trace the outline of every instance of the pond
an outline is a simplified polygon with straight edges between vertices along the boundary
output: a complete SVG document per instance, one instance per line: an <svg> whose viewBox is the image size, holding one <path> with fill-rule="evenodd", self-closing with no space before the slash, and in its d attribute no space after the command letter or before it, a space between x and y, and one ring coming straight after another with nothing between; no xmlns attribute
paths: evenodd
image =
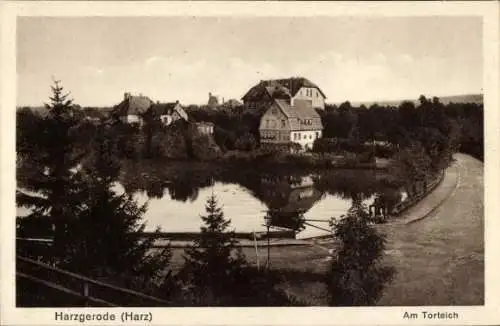
<svg viewBox="0 0 500 326"><path fill-rule="evenodd" d="M396 202L403 199L399 190L390 188L386 183L387 175L364 170L336 170L316 172L292 171L266 171L255 168L229 169L192 165L168 165L127 162L123 165L119 182L115 187L117 192L128 192L141 204L147 203L147 211L144 218L147 223L146 230L152 231L159 226L163 232L196 232L200 230L201 222L200 215L205 213L206 200L213 193L222 207L226 218L231 219L231 227L237 232L266 231L268 224L271 230L295 230L297 238L306 238L321 235L329 232L329 222L331 218L340 218L351 206L354 198L358 198L368 206L372 204L375 197L383 194L387 197L393 197Z"/></svg>
<svg viewBox="0 0 500 326"><path fill-rule="evenodd" d="M163 232L199 232L202 222L200 216L205 213L206 200L213 192L226 217L231 220L231 228L238 232L265 232L268 226L270 231L294 230L297 238L306 238L325 234L329 232L331 218L338 219L352 206L353 200L358 199L368 206L373 204L375 199L382 197L393 205L403 199L401 191L390 186L387 180L389 175L369 170L339 170L315 171L277 170L271 171L248 166L235 169L216 165L146 161L123 161L120 171L120 176L113 189L118 193L128 193L140 204L147 204L147 209L143 218L146 223L146 231L153 231L159 226ZM18 208L18 217L29 213L25 208Z"/></svg>

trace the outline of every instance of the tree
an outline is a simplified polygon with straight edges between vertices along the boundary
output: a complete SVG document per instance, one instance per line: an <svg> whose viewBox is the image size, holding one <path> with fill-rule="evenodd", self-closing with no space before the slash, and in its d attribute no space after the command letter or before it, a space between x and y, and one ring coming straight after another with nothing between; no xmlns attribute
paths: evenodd
<svg viewBox="0 0 500 326"><path fill-rule="evenodd" d="M249 151L255 149L256 145L256 141L254 136L249 132L247 132L238 137L235 143L235 148L240 150Z"/></svg>
<svg viewBox="0 0 500 326"><path fill-rule="evenodd" d="M213 138L209 135L205 135L197 135L193 137L192 144L192 153L194 158L202 161L209 160L213 160L217 158L219 153L220 153L220 149Z"/></svg>
<svg viewBox="0 0 500 326"><path fill-rule="evenodd" d="M336 256L333 260L327 275L327 284L329 296L329 306L362 306L375 304L379 298L386 283L391 281L393 273L392 268L381 265L380 261L385 247L385 237L381 235L372 227L367 224L369 215L367 210L359 201L355 201L346 216L342 216L338 222L332 221L334 229L334 235L340 242L340 246Z"/></svg>
<svg viewBox="0 0 500 326"><path fill-rule="evenodd" d="M70 113L70 102L65 100L61 87L57 83L53 88L53 97L41 142L39 166L35 165L41 172L32 175L26 182L38 195L18 194L18 203L28 206L33 209L27 220L21 218L19 232L26 231L27 222L31 217L52 222L52 250L45 259L61 268L145 292L154 292L162 282L171 256L170 249L154 250L152 240L142 240L142 234L146 225L141 222L146 206L140 206L129 196L116 194L112 189L113 183L118 179L119 167L116 157L117 149L112 137L111 126L97 126L95 137L90 140L90 151L74 153L76 141L76 124ZM39 230L33 230L35 236L39 236Z"/></svg>
<svg viewBox="0 0 500 326"><path fill-rule="evenodd" d="M238 242L235 240L233 231L228 231L230 224L230 220L225 219L222 209L218 206L216 197L213 195L208 198L206 205L206 215L200 217L204 224L201 228L201 232L200 237L195 240L193 246L187 249L184 256L185 264L181 272L185 277L188 283L196 305L204 305L208 304L219 305L223 303L225 297L229 296L236 275L246 264L244 257L241 251L237 246Z"/></svg>
<svg viewBox="0 0 500 326"><path fill-rule="evenodd" d="M206 215L201 216L203 223L200 235L194 242L193 246L185 250L185 264L177 276L185 285L186 291L181 293L183 305L208 306L278 306L301 305L304 304L275 287L280 280L279 275L266 271L262 271L255 267L249 265L239 247L233 231L229 231L230 220L225 218L222 209L218 205L216 197L212 195L207 199L206 210Z"/></svg>
<svg viewBox="0 0 500 326"><path fill-rule="evenodd" d="M393 158L390 169L399 181L400 183L404 185L409 196L413 195L416 182L424 182L432 173L431 159L425 150L419 142L415 141L409 145L399 150Z"/></svg>
<svg viewBox="0 0 500 326"><path fill-rule="evenodd" d="M45 105L49 113L41 123L38 137L36 154L25 157L25 163L29 164L30 173L22 177L24 187L29 190L33 190L37 194L28 194L21 191L17 192L16 200L18 205L31 209L31 213L26 217L18 220L18 232L28 234L38 230L26 230L31 221L43 219L52 224L55 251L64 248L59 242L64 243L68 235L67 230L70 220L74 219L80 208L76 194L78 190L76 179L78 172L76 168L85 153L82 149L74 146L77 135L77 121L73 116L72 100L68 99L69 94L65 92L59 81L55 81L51 88L53 94L50 98L50 103Z"/></svg>
<svg viewBox="0 0 500 326"><path fill-rule="evenodd" d="M82 167L81 180L81 211L70 226L68 231L71 237L65 245L65 259L62 267L96 278L103 278L127 287L146 292L153 292L164 282L164 278L171 256L170 247L152 251L154 241L152 238L144 240L140 237L146 226L142 221L142 217L146 210L146 205L138 206L131 196L124 194L116 194L112 189L112 185L117 179L119 172L119 164L116 158L116 148L109 136L110 128L101 128L95 138L93 146L94 151Z"/></svg>

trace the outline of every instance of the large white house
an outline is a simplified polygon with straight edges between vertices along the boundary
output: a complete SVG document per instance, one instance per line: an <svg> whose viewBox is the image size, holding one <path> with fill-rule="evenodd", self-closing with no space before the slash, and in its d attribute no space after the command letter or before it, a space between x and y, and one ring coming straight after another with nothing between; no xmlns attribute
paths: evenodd
<svg viewBox="0 0 500 326"><path fill-rule="evenodd" d="M259 127L260 139L261 144L288 144L295 143L300 144L303 149L312 149L315 140L322 137L323 126L319 115L316 111L310 104L310 102L298 99L294 101L294 106L290 105L287 100L275 99L267 108L261 118Z"/></svg>
<svg viewBox="0 0 500 326"><path fill-rule="evenodd" d="M263 80L249 90L242 98L246 110L261 110L266 108L274 99L285 100L289 105L294 106L296 101L309 101L312 108L319 109L324 109L326 96L320 88L309 80L302 77L292 77L292 78L268 80Z"/></svg>

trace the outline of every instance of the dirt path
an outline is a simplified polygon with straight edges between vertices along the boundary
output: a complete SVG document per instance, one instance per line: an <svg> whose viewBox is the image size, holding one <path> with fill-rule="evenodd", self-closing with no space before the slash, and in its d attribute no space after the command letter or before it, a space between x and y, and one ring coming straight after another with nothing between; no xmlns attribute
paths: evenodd
<svg viewBox="0 0 500 326"><path fill-rule="evenodd" d="M395 279L386 289L378 305L482 305L484 301L484 225L483 188L483 163L467 155L457 154L455 164L447 170L448 177L456 175L456 184L445 184L447 189L441 188L442 192L432 193L410 213L405 219L384 228L388 238L387 253L385 261L396 269ZM431 212L425 218L410 224L412 217L418 216L426 209ZM444 196L435 210L431 211L428 206L433 200L436 204L439 196Z"/></svg>

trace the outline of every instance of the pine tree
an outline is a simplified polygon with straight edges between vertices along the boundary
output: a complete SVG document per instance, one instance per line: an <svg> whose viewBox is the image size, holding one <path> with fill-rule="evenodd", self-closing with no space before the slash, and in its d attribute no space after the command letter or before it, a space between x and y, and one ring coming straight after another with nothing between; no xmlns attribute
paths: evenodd
<svg viewBox="0 0 500 326"><path fill-rule="evenodd" d="M55 256L58 256L57 249L63 248L69 221L74 218L79 209L76 195L75 178L77 174L75 170L82 156L73 145L75 141L77 121L72 114L72 100L68 99L69 94L65 93L58 81L54 81L50 103L46 105L49 115L40 123L39 138L36 142L37 150L29 157L23 158L31 171L23 177L23 186L28 190L36 191L37 195L32 195L18 190L16 198L18 206L24 206L31 209L29 216L18 220L18 233L23 234L30 233L38 230L28 230L30 223L37 220L42 221L46 224L52 225L52 233L54 240Z"/></svg>
<svg viewBox="0 0 500 326"><path fill-rule="evenodd" d="M110 136L111 131L106 127L97 130L92 146L94 150L83 164L79 179L81 207L78 218L73 220L68 229L72 239L65 244L65 255L61 267L95 278L102 279L129 288L157 295L167 273L172 253L170 248L153 249L153 238L142 240L141 235L146 226L141 220L146 210L146 205L138 206L131 196L126 194L116 194L112 189L113 183L117 180L120 167L116 157L116 147Z"/></svg>
<svg viewBox="0 0 500 326"><path fill-rule="evenodd" d="M200 236L194 241L194 245L185 252L185 264L181 273L189 284L195 305L218 305L223 304L225 298L231 295L231 289L236 276L246 264L241 250L237 247L238 243L234 237L234 232L228 230L231 223L229 219L225 219L222 209L218 206L216 197L213 195L208 198L206 206L206 215L200 217L204 224L201 228Z"/></svg>
<svg viewBox="0 0 500 326"><path fill-rule="evenodd" d="M21 203L31 203L34 208L33 215L51 220L54 224L52 261L61 268L152 294L160 293L159 288L164 282L171 256L170 248L159 250L153 247L153 238L145 240L140 236L146 225L141 221L146 209L146 205L140 206L127 194L117 194L111 189L121 169L116 158L117 149L112 137L112 129L105 125L96 129L96 134L89 141L88 152L75 154L72 149L77 142L74 136L77 130L71 114L70 104L61 93L61 89L56 82L47 125L53 127L46 130L45 138L51 140L42 149L44 154L41 168L47 171L42 178L30 180L33 189L43 195L36 197L21 194L19 198Z"/></svg>
<svg viewBox="0 0 500 326"><path fill-rule="evenodd" d="M353 206L349 209L348 213L337 222L333 222L335 238L340 241L340 247L332 262L327 278L327 283L329 295L329 306L354 306L373 305L379 298L386 283L392 279L393 271L390 267L382 266L380 262L385 248L385 237L380 234L372 227L367 224L369 213L360 201L354 201Z"/></svg>

